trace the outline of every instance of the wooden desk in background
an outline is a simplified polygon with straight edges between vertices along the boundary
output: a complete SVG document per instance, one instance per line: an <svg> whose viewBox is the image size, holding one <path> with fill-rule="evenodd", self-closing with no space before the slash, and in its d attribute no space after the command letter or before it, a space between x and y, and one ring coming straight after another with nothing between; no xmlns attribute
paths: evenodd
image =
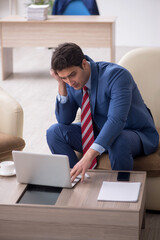
<svg viewBox="0 0 160 240"><path fill-rule="evenodd" d="M94 16L66 16L62 15L60 16L51 16L45 21L28 21L24 18L20 16L11 16L0 20L0 27L1 49L2 80L6 79L13 71L13 56L12 49L16 47L54 47L61 43L66 42L75 42L83 48L110 48L110 58L111 62L115 62L115 23L116 17Z"/></svg>

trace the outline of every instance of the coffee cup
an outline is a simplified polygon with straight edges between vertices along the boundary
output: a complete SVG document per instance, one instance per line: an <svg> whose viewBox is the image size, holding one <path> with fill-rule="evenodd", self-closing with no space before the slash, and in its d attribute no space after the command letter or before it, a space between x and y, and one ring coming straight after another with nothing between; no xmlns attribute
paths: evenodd
<svg viewBox="0 0 160 240"><path fill-rule="evenodd" d="M15 172L15 168L14 163L13 161L4 161L0 163L0 173L4 175L14 174L13 173Z"/></svg>

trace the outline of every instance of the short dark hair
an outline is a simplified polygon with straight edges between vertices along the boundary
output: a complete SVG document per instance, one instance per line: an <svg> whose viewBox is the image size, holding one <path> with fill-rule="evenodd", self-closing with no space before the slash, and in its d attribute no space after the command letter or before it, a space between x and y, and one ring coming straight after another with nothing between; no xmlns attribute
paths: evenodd
<svg viewBox="0 0 160 240"><path fill-rule="evenodd" d="M66 68L74 66L78 66L82 68L82 62L85 57L82 51L82 50L77 44L73 43L63 43L58 46L53 53L51 61L51 67L56 73L56 71L60 71Z"/></svg>

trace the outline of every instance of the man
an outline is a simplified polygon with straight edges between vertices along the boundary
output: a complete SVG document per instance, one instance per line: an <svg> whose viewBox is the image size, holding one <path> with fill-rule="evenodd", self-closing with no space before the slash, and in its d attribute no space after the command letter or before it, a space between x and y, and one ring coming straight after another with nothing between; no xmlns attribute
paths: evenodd
<svg viewBox="0 0 160 240"><path fill-rule="evenodd" d="M147 155L153 153L158 148L159 137L155 127L153 119L149 110L144 103L136 84L128 71L122 67L112 63L104 62L95 62L90 58L84 55L80 47L73 43L64 43L56 48L51 61L51 76L56 79L58 83L58 94L56 102L56 108L55 112L58 123L51 126L47 131L47 141L51 151L54 154L63 154L69 156L70 165L72 169L71 176L73 181L77 175L82 174L82 182L84 179L85 173L91 166L95 158L104 152L108 152L112 170L133 170L133 158L140 155ZM88 89L91 108L94 136L94 141L79 162L74 151L82 152L82 139L81 124L71 123L74 121L78 108L81 108L82 103L83 91L85 85Z"/></svg>

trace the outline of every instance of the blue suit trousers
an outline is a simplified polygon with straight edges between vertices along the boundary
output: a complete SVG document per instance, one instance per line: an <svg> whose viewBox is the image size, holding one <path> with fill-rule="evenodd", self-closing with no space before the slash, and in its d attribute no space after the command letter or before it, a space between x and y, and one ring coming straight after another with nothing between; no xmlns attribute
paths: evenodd
<svg viewBox="0 0 160 240"><path fill-rule="evenodd" d="M68 155L71 169L78 161L77 157L74 151L82 152L81 128L80 123L73 124L67 125L58 123L51 126L47 131L47 142L50 149L53 154L57 154ZM123 130L113 143L108 150L108 152L112 170L133 170L133 161L134 157L144 154L143 149L142 143L140 138L136 132L129 130Z"/></svg>

